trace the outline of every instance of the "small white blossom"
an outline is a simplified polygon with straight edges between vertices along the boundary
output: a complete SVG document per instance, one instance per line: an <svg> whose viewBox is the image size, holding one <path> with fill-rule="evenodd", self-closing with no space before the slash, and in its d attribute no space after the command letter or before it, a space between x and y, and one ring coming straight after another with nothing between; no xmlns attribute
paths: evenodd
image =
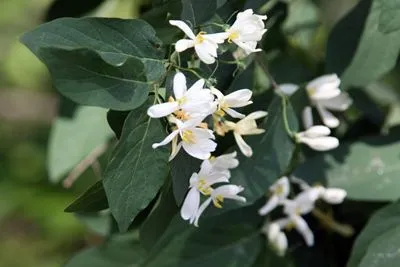
<svg viewBox="0 0 400 267"><path fill-rule="evenodd" d="M265 28L264 22L267 18L267 16L262 16L254 14L253 9L249 9L238 13L236 20L231 27L227 30L227 34L228 42L233 42L245 51L246 54L261 51L261 49L256 49L257 42L261 40L263 35L267 31Z"/></svg>
<svg viewBox="0 0 400 267"><path fill-rule="evenodd" d="M298 141L307 145L311 148L318 151L325 151L333 149L338 147L339 143L338 139L329 135L331 132L329 128L321 125L311 127L305 131L297 133L296 137Z"/></svg>
<svg viewBox="0 0 400 267"><path fill-rule="evenodd" d="M276 223L268 223L270 224L266 224L263 228L262 231L267 237L270 244L277 253L279 256L283 256L285 253L288 247L288 242L287 238L285 234L281 229L280 225Z"/></svg>
<svg viewBox="0 0 400 267"><path fill-rule="evenodd" d="M201 168L198 173L193 173L189 181L190 185L189 187L190 189L183 203L181 210L181 216L184 220L188 220L192 224L195 220L199 209L200 201L200 194L206 195L206 196L210 195L213 190L211 186L216 183L229 182L229 177L226 173L222 172L210 172L208 168L207 169Z"/></svg>
<svg viewBox="0 0 400 267"><path fill-rule="evenodd" d="M344 111L352 104L352 100L347 93L343 93L339 88L340 80L336 74L331 74L319 77L311 81L306 85L306 89L310 98L311 102L317 109L322 119L323 123L327 126L331 128L336 128L339 124L339 120L330 112L327 110L340 111Z"/></svg>
<svg viewBox="0 0 400 267"><path fill-rule="evenodd" d="M196 158L203 159L201 160L207 159L211 156L211 152L213 152L217 145L212 139L216 139L211 130L198 127L201 122L203 118L199 117L201 118L196 118L183 122L177 119L173 119L177 129L167 136L162 142L153 144L152 147L155 148L165 145L173 141L173 146L171 155L170 160L178 153L181 147L190 155ZM180 136L181 142L178 143L177 137Z"/></svg>
<svg viewBox="0 0 400 267"><path fill-rule="evenodd" d="M217 55L217 51L218 45L224 42L227 37L225 33L221 33L207 34L204 32L199 32L196 36L190 28L185 22L178 20L170 20L169 23L174 26L179 28L191 39L182 39L175 43L175 49L178 53L186 50L186 49L194 47L195 50L200 60L207 64L213 64Z"/></svg>
<svg viewBox="0 0 400 267"><path fill-rule="evenodd" d="M260 215L264 216L269 213L279 205L284 203L284 200L286 200L289 194L290 190L290 186L289 179L286 177L282 177L276 181L269 189L271 193L271 195L269 199L264 206L260 208L258 212L259 212Z"/></svg>
<svg viewBox="0 0 400 267"><path fill-rule="evenodd" d="M289 214L287 218L279 219L273 222L274 223L278 225L281 229L285 228L290 229L295 228L298 232L298 233L302 235L306 243L310 247L314 245L314 236L306 221L300 216L296 214Z"/></svg>
<svg viewBox="0 0 400 267"><path fill-rule="evenodd" d="M217 101L218 108L216 112L223 116L226 111L229 115L234 118L244 118L244 115L232 109L233 108L238 108L246 106L254 103L250 100L252 96L252 91L248 89L243 89L235 91L225 96L219 90L215 88L211 88L211 92L217 97Z"/></svg>
<svg viewBox="0 0 400 267"><path fill-rule="evenodd" d="M246 202L246 198L243 197L238 195L238 194L244 190L244 188L240 186L229 184L227 185L223 185L216 188L216 189L212 190L210 197L201 204L196 215L196 219L194 221L194 225L198 227L198 222L200 217L205 210L211 203L212 202L216 208L222 208L222 204L225 199L229 199L236 200L242 202Z"/></svg>
<svg viewBox="0 0 400 267"><path fill-rule="evenodd" d="M179 72L175 74L173 82L173 88L175 99L171 97L169 102L154 105L149 108L147 112L150 117L157 118L163 117L175 113L179 119L183 119L186 120L198 116L206 116L212 113L215 108L213 104L214 97L209 89L204 89L205 80L201 79L196 82L187 90L186 79L183 73Z"/></svg>
<svg viewBox="0 0 400 267"><path fill-rule="evenodd" d="M230 169L236 168L239 164L239 162L236 157L237 156L237 152L236 151L231 153L222 155L217 157L212 157L209 159L203 161L201 165L201 169L205 172L207 173L220 172L225 173L229 178L230 176L229 168Z"/></svg>
<svg viewBox="0 0 400 267"><path fill-rule="evenodd" d="M263 129L257 128L256 120L266 116L268 112L261 111L257 111L248 115L236 123L229 121L225 121L225 125L231 130L233 131L234 137L242 153L247 157L251 157L253 153L252 149L244 140L242 136L245 135L256 135L264 133L266 131Z"/></svg>

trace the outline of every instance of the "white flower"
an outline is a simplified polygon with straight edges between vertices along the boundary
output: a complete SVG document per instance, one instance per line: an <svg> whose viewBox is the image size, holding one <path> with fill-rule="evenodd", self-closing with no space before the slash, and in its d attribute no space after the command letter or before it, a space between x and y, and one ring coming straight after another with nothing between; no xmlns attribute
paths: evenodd
<svg viewBox="0 0 400 267"><path fill-rule="evenodd" d="M317 109L322 119L323 123L327 126L331 128L336 128L339 124L339 120L330 112L327 110L340 111L344 111L352 104L352 100L348 94L344 93L338 88L340 84L340 80L336 74L332 74L319 77L313 80L306 85L306 89L310 98L311 102Z"/></svg>
<svg viewBox="0 0 400 267"><path fill-rule="evenodd" d="M246 198L237 195L244 190L244 188L240 186L228 184L229 185L223 185L218 187L212 191L210 197L201 204L196 215L196 219L194 221L194 225L198 227L198 221L200 217L205 210L211 203L211 201L214 205L214 206L218 208L222 208L222 204L225 198L226 199L231 199L236 200L242 202L246 202Z"/></svg>
<svg viewBox="0 0 400 267"><path fill-rule="evenodd" d="M177 127L177 129L167 136L162 142L153 144L152 147L155 148L165 145L172 141L173 141L173 146L171 155L170 160L178 153L181 147L190 155L196 158L204 160L209 158L211 154L215 149L217 145L212 139L216 139L211 130L197 127L201 122L203 118L199 117L201 118L196 118L183 122L177 119L173 120ZM177 143L178 134L180 136L182 141Z"/></svg>
<svg viewBox="0 0 400 267"><path fill-rule="evenodd" d="M196 36L190 28L185 22L178 20L170 20L169 23L174 26L179 28L191 39L182 39L178 41L175 45L175 49L178 53L186 50L186 49L194 47L195 50L200 60L207 64L213 64L217 55L217 51L218 45L224 42L227 37L226 33L221 33L207 34L204 32L199 32Z"/></svg>
<svg viewBox="0 0 400 267"><path fill-rule="evenodd" d="M283 84L279 84L278 86L278 90L284 94L288 96L290 96L296 92L299 88L299 86L295 84L287 83Z"/></svg>
<svg viewBox="0 0 400 267"><path fill-rule="evenodd" d="M341 204L344 200L347 194L347 193L344 189L338 188L327 188L320 185L317 185L312 187L309 185L304 181L300 179L295 177L290 177L293 182L298 184L303 191L303 192L312 191L317 192L312 194L318 194L318 198L322 199L326 202L330 204Z"/></svg>
<svg viewBox="0 0 400 267"><path fill-rule="evenodd" d="M290 190L290 186L289 179L286 177L282 177L276 181L269 189L272 194L269 199L263 207L258 210L260 211L258 211L260 215L264 216L270 212L274 209L279 205L283 203L287 198L289 194Z"/></svg>
<svg viewBox="0 0 400 267"><path fill-rule="evenodd" d="M245 51L246 54L261 51L261 49L256 49L257 42L261 40L263 35L267 31L265 28L264 21L268 18L265 16L255 15L252 9L248 9L238 13L236 20L231 27L227 30L227 34L228 42L233 42Z"/></svg>
<svg viewBox="0 0 400 267"><path fill-rule="evenodd" d="M209 159L203 161L201 165L201 170L206 173L221 172L225 173L229 178L230 174L229 169L235 168L239 165L239 161L236 158L237 154L236 151L231 153L222 155L217 157L212 157Z"/></svg>
<svg viewBox="0 0 400 267"><path fill-rule="evenodd" d="M283 256L285 253L288 247L288 241L286 236L284 232L281 231L281 228L279 224L275 223L272 223L265 225L262 230L262 231L268 238L268 240L271 245L275 250L279 256Z"/></svg>
<svg viewBox="0 0 400 267"><path fill-rule="evenodd" d="M218 107L217 113L219 113L222 117L226 111L229 115L234 118L244 118L244 115L232 109L233 108L237 108L246 106L253 103L250 99L251 99L252 95L252 91L248 89L244 89L238 90L225 96L216 88L211 88L211 92L217 97L217 101Z"/></svg>
<svg viewBox="0 0 400 267"><path fill-rule="evenodd" d="M300 216L296 214L291 214L286 218L280 219L273 222L274 223L278 225L281 229L285 228L290 229L295 228L303 237L308 247L309 246L313 246L314 244L314 236L306 221Z"/></svg>
<svg viewBox="0 0 400 267"><path fill-rule="evenodd" d="M180 119L186 120L199 115L207 116L213 112L215 108L213 104L214 97L210 90L203 88L205 82L202 78L196 82L187 90L186 79L183 73L179 72L174 75L173 88L175 99L171 97L169 102L154 105L149 108L147 112L150 117L157 118L166 116L172 113L176 113L177 117Z"/></svg>
<svg viewBox="0 0 400 267"><path fill-rule="evenodd" d="M318 151L325 151L333 149L338 147L339 143L338 139L329 135L331 131L328 127L320 125L310 127L310 128L305 131L297 133L296 137L298 141L307 145L311 148Z"/></svg>
<svg viewBox="0 0 400 267"><path fill-rule="evenodd" d="M229 121L225 121L225 125L231 130L233 131L234 137L242 153L247 157L251 157L253 153L252 149L244 140L242 136L245 135L257 135L265 132L264 129L257 128L256 120L266 116L268 112L261 111L257 111L248 115L236 123Z"/></svg>
<svg viewBox="0 0 400 267"><path fill-rule="evenodd" d="M199 209L200 201L200 194L206 195L210 195L213 190L211 186L216 183L229 182L229 176L222 172L215 172L209 173L208 169L201 168L199 173L193 173L190 179L190 189L183 203L181 210L181 216L184 220L188 220L192 224L196 218Z"/></svg>

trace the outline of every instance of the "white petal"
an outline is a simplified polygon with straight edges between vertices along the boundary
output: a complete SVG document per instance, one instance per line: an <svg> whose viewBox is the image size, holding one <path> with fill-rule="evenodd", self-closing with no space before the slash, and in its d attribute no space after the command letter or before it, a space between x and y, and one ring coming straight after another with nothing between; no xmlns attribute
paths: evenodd
<svg viewBox="0 0 400 267"><path fill-rule="evenodd" d="M338 127L340 122L339 121L333 114L321 106L317 104L316 107L319 113L324 124L330 128L334 128Z"/></svg>
<svg viewBox="0 0 400 267"><path fill-rule="evenodd" d="M271 241L276 239L281 231L281 230L280 226L276 223L271 223L267 225L266 233L268 237L269 240Z"/></svg>
<svg viewBox="0 0 400 267"><path fill-rule="evenodd" d="M177 41L175 45L175 50L178 52L182 52L190 48L194 47L195 43L193 40L187 39L182 39L178 41Z"/></svg>
<svg viewBox="0 0 400 267"><path fill-rule="evenodd" d="M203 162L204 165L205 163L206 162L210 162L210 164L214 170L220 171L221 170L225 170L235 168L239 165L239 162L236 157L237 157L237 153L236 151L228 154L224 154L216 158Z"/></svg>
<svg viewBox="0 0 400 267"><path fill-rule="evenodd" d="M344 190L339 188L327 188L322 196L323 200L331 204L339 204L343 202L347 194L348 193Z"/></svg>
<svg viewBox="0 0 400 267"><path fill-rule="evenodd" d="M340 84L340 80L336 74L327 74L329 75L324 75L314 79L307 84L306 88L319 88L324 86L328 86L328 88L338 88L338 87Z"/></svg>
<svg viewBox="0 0 400 267"><path fill-rule="evenodd" d="M154 149L160 146L166 145L167 144L172 141L172 139L176 137L179 133L179 132L180 131L176 130L174 131L167 136L162 142L153 144L152 147Z"/></svg>
<svg viewBox="0 0 400 267"><path fill-rule="evenodd" d="M187 89L186 80L186 78L183 73L179 72L174 75L173 83L173 87L174 95L176 99L179 99L183 97Z"/></svg>
<svg viewBox="0 0 400 267"><path fill-rule="evenodd" d="M277 85L282 93L288 96L290 96L294 93L299 89L299 86L295 84L288 83Z"/></svg>
<svg viewBox="0 0 400 267"><path fill-rule="evenodd" d="M241 135L238 134L234 132L234 137L239 148L242 153L247 157L251 157L253 153L252 149L244 140Z"/></svg>
<svg viewBox="0 0 400 267"><path fill-rule="evenodd" d="M239 107L243 107L252 103L250 100L252 96L252 91L248 89L242 89L234 92L225 96L224 101L228 106L228 107L232 107L234 108Z"/></svg>
<svg viewBox="0 0 400 267"><path fill-rule="evenodd" d="M222 44L228 38L229 34L230 33L224 32L220 32L222 33L216 33L203 35L204 38L210 41L214 42L218 44Z"/></svg>
<svg viewBox="0 0 400 267"><path fill-rule="evenodd" d="M274 244L275 248L276 249L279 256L283 256L285 253L288 247L288 241L286 236L285 233L281 232L280 231L276 239L275 240Z"/></svg>
<svg viewBox="0 0 400 267"><path fill-rule="evenodd" d="M191 188L188 193L184 201L180 212L181 216L184 220L187 220L195 217L198 211L200 203L200 195L199 191L195 188Z"/></svg>
<svg viewBox="0 0 400 267"><path fill-rule="evenodd" d="M214 190L213 191L211 194L212 197L215 197L220 195L224 198L237 200L242 202L246 202L246 200L244 197L236 195L239 193L243 191L244 189L243 187L231 184L227 184L229 185L224 185L220 186Z"/></svg>
<svg viewBox="0 0 400 267"><path fill-rule="evenodd" d="M277 224L282 229L284 228L291 223L291 220L288 218L283 218L281 219L275 220L273 223Z"/></svg>
<svg viewBox="0 0 400 267"><path fill-rule="evenodd" d="M178 20L169 20L169 22L170 24L179 28L191 39L195 39L195 36L193 32L190 28L185 22Z"/></svg>
<svg viewBox="0 0 400 267"><path fill-rule="evenodd" d="M331 132L329 128L325 126L319 125L315 126L313 126L307 129L304 133L305 136L308 137L313 138L325 136L328 136Z"/></svg>
<svg viewBox="0 0 400 267"><path fill-rule="evenodd" d="M339 141L338 139L334 137L328 136L329 137L309 138L305 137L300 139L300 141L304 143L310 147L311 148L318 151L325 151L333 149L339 146Z"/></svg>
<svg viewBox="0 0 400 267"><path fill-rule="evenodd" d="M233 118L237 118L241 119L245 117L245 115L234 110L230 108L224 108L223 110L230 116Z"/></svg>
<svg viewBox="0 0 400 267"><path fill-rule="evenodd" d="M198 80L190 87L188 91L193 91L200 90L206 92L208 92L211 96L211 91L201 90L203 89L205 84L205 80L204 79L200 79Z"/></svg>
<svg viewBox="0 0 400 267"><path fill-rule="evenodd" d="M336 88L337 89L327 89L323 87L322 87L310 94L310 98L315 101L317 102L321 100L329 100L334 98L340 95L341 93L340 89Z"/></svg>
<svg viewBox="0 0 400 267"><path fill-rule="evenodd" d="M306 221L300 216L292 216L291 218L295 224L296 229L303 237L307 245L310 247L314 245L314 236Z"/></svg>
<svg viewBox="0 0 400 267"><path fill-rule="evenodd" d="M277 195L273 194L269 199L264 206L260 208L258 212L260 214L258 215L264 216L271 212L274 209L278 206L279 202L279 197Z"/></svg>
<svg viewBox="0 0 400 267"><path fill-rule="evenodd" d="M200 206L196 215L196 217L194 221L194 224L197 228L198 226L198 222L200 217L205 210L210 204L212 200L212 199L210 196L208 199L203 202Z"/></svg>
<svg viewBox="0 0 400 267"><path fill-rule="evenodd" d="M203 45L205 42L201 43L203 44L195 45L195 49L196 53L201 61L202 61L206 64L213 64L215 61L215 57L212 56L212 54L216 54L216 48L215 51L211 50L208 49L208 47Z"/></svg>
<svg viewBox="0 0 400 267"><path fill-rule="evenodd" d="M302 119L304 128L306 129L310 128L313 124L313 121L312 110L310 106L307 106L303 109L302 114Z"/></svg>
<svg viewBox="0 0 400 267"><path fill-rule="evenodd" d="M270 191L274 192L279 198L281 200L286 199L290 191L290 184L289 179L285 176L284 176L279 179L270 187Z"/></svg>
<svg viewBox="0 0 400 267"><path fill-rule="evenodd" d="M262 49L256 49L257 42L244 42L236 40L233 40L235 44L236 44L241 48L242 48L247 55L249 55L249 54L262 51Z"/></svg>
<svg viewBox="0 0 400 267"><path fill-rule="evenodd" d="M160 118L168 115L178 110L178 103L176 102L167 102L165 103L157 104L150 107L149 108L147 111L147 113L150 117L155 118Z"/></svg>
<svg viewBox="0 0 400 267"><path fill-rule="evenodd" d="M179 142L176 146L175 143L177 142L177 138L174 138L172 141L172 149L171 154L169 158L169 161L172 161L179 152L182 146L182 142Z"/></svg>
<svg viewBox="0 0 400 267"><path fill-rule="evenodd" d="M343 111L347 109L352 103L353 101L349 95L347 93L341 92L342 93L338 96L328 100L319 100L318 103L320 105L334 111Z"/></svg>
<svg viewBox="0 0 400 267"><path fill-rule="evenodd" d="M262 118L266 116L267 116L268 113L264 111L258 111L251 113L245 117L247 118L245 119L254 119L254 120Z"/></svg>
<svg viewBox="0 0 400 267"><path fill-rule="evenodd" d="M222 99L224 96L221 91L220 91L216 88L215 87L211 87L210 89L212 93L216 96L217 96L218 99Z"/></svg>
<svg viewBox="0 0 400 267"><path fill-rule="evenodd" d="M211 155L211 152L215 151L217 144L213 141L209 139L198 139L197 138L196 143L191 143L183 142L182 145L185 151L190 155L194 157L199 159L204 160L208 159Z"/></svg>

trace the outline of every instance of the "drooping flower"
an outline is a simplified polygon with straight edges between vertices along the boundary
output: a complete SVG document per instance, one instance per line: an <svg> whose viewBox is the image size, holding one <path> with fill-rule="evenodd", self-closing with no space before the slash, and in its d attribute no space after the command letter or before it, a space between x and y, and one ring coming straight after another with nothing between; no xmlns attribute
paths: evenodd
<svg viewBox="0 0 400 267"><path fill-rule="evenodd" d="M229 121L225 121L224 123L228 129L233 131L234 137L242 153L247 157L251 157L253 153L252 149L244 140L242 136L245 135L256 135L264 133L266 131L263 129L257 128L256 120L266 116L268 112L260 111L255 112L251 113L236 123Z"/></svg>
<svg viewBox="0 0 400 267"><path fill-rule="evenodd" d="M328 75L324 75L315 79L311 81L306 85L306 89L308 93L311 103L315 106L319 113L321 117L324 124L330 128L336 128L339 124L339 120L330 112L327 110L340 111L344 111L352 104L352 100L347 93L342 92L339 88L340 80L336 74L330 74Z"/></svg>
<svg viewBox="0 0 400 267"><path fill-rule="evenodd" d="M233 108L238 108L246 106L253 103L250 99L251 99L252 95L252 91L248 89L243 89L235 91L225 96L219 90L215 88L211 88L211 92L217 97L217 103L218 107L216 113L221 116L225 115L225 112L234 118L244 118L244 115L232 109Z"/></svg>
<svg viewBox="0 0 400 267"><path fill-rule="evenodd" d="M175 50L178 52L182 52L189 48L195 47L194 48L200 60L207 64L213 64L217 55L217 51L218 45L224 42L227 37L225 33L221 33L207 34L204 32L199 32L196 36L190 28L185 22L178 20L170 20L169 22L170 24L179 28L184 32L189 39L182 39L175 43Z"/></svg>
<svg viewBox="0 0 400 267"><path fill-rule="evenodd" d="M271 193L271 195L269 199L264 206L259 209L259 214L263 216L264 216L270 212L274 209L279 205L284 203L288 196L290 191L290 186L289 179L286 177L282 177L276 181L269 189Z"/></svg>
<svg viewBox="0 0 400 267"><path fill-rule="evenodd" d="M198 173L193 173L189 181L190 185L189 186L190 189L183 203L181 210L181 216L184 220L188 220L192 224L196 218L199 209L200 201L200 195L202 194L207 196L210 195L213 190L212 185L216 183L229 182L230 176L223 172L211 172L207 169L201 168Z"/></svg>
<svg viewBox="0 0 400 267"><path fill-rule="evenodd" d="M173 113L177 116L178 119L185 120L198 116L206 116L212 113L215 108L213 104L214 97L209 89L204 89L205 80L201 79L196 82L187 90L186 79L183 73L179 72L174 75L173 85L174 97L170 97L169 102L154 105L149 108L147 112L150 117L157 118L167 116Z"/></svg>
<svg viewBox="0 0 400 267"><path fill-rule="evenodd" d="M287 238L285 234L281 229L280 225L276 223L268 223L262 228L262 232L266 235L270 244L277 253L279 256L283 256L285 253L288 247L288 242Z"/></svg>
<svg viewBox="0 0 400 267"><path fill-rule="evenodd" d="M325 151L333 149L338 147L339 143L338 139L329 135L331 132L329 128L321 125L316 125L318 126L313 126L306 130L302 132L296 133L296 137L298 141L305 144L311 148L318 151Z"/></svg>
<svg viewBox="0 0 400 267"><path fill-rule="evenodd" d="M246 198L242 196L237 195L244 190L244 188L240 186L229 184L227 185L222 185L213 190L212 191L210 197L201 204L196 215L196 219L194 221L194 225L198 227L198 222L200 217L205 210L211 203L211 201L214 205L214 206L218 208L222 208L222 204L225 199L229 199L236 200L242 202L246 202Z"/></svg>
<svg viewBox="0 0 400 267"><path fill-rule="evenodd" d="M257 48L256 50L257 42L261 40L263 35L267 31L265 28L264 22L267 18L267 16L262 16L254 14L253 9L249 9L238 13L235 21L231 27L227 30L227 34L228 42L233 42L245 51L246 54L257 52L262 50Z"/></svg>
<svg viewBox="0 0 400 267"><path fill-rule="evenodd" d="M173 146L171 155L170 160L178 153L181 147L190 155L196 158L204 160L209 158L211 154L215 149L217 145L213 140L215 137L211 130L198 127L201 122L203 118L200 117L188 120L184 122L180 120L173 118L172 120L176 125L176 129L165 138L162 142L153 144L152 147L155 148L165 145L173 141ZM179 135L181 140L178 144L178 137Z"/></svg>
<svg viewBox="0 0 400 267"><path fill-rule="evenodd" d="M230 177L230 174L229 169L231 169L236 168L239 164L239 162L236 157L237 155L236 151L228 154L224 154L217 157L212 157L209 159L203 161L201 165L201 170L202 170L206 173L220 172L225 173Z"/></svg>

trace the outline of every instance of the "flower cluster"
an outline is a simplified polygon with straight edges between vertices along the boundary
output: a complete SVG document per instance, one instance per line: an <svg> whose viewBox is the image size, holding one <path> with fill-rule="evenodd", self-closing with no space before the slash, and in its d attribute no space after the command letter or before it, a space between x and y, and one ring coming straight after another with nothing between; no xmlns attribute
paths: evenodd
<svg viewBox="0 0 400 267"><path fill-rule="evenodd" d="M266 31L264 21L267 17L254 14L251 8L237 14L236 20L231 26L226 28L224 32L208 34L202 30L196 35L185 22L178 20L170 20L169 23L181 29L189 39L182 39L176 42L175 49L178 52L182 52L192 47L201 61L207 64L213 64L217 57L217 53L218 45L223 43L227 40L228 43L234 43L248 55L248 54L260 51L262 50L257 48L257 42L261 40L263 35Z"/></svg>
<svg viewBox="0 0 400 267"><path fill-rule="evenodd" d="M205 88L205 81L201 79L197 81L187 90L186 78L183 73L177 72L173 80L173 94L166 103L162 103L151 106L147 112L150 117L156 118L167 117L172 129L171 133L162 142L153 144L153 148L173 143L170 158L171 161L182 148L191 156L203 160L199 172L192 175L188 193L181 209L181 217L197 226L200 215L212 203L217 207L222 207L221 204L224 199L233 199L241 201L246 200L237 194L244 190L240 186L228 184L222 185L214 189L212 185L222 183L229 183L230 173L229 169L236 167L239 163L236 157L236 152L215 158L210 156L217 146L214 133L223 136L228 132L232 131L240 151L249 158L253 153L251 147L244 141L243 136L261 134L266 130L257 128L256 120L266 116L266 111L256 111L246 116L234 109L252 104L252 91L248 89L242 89L226 95L216 88ZM213 130L209 129L208 118L212 119ZM200 199L201 195L208 197L200 206ZM233 119L240 119L234 123ZM228 120L227 116L233 118Z"/></svg>
<svg viewBox="0 0 400 267"><path fill-rule="evenodd" d="M314 208L317 200L321 199L330 204L341 204L346 196L346 191L338 188L326 188L320 185L312 186L309 185L304 181L298 178L292 177L291 182L298 184L302 191L292 199L289 199L290 187L290 180L286 177L282 177L275 182L270 188L270 192L271 196L264 206L259 209L259 214L263 216L267 215L273 210L279 206L282 206L285 217L274 221L266 223L262 230L267 236L270 243L280 255L284 254L288 246L288 242L286 236L282 230L295 228L303 237L307 246L313 246L314 242L314 236L307 223L302 216L311 212Z"/></svg>
<svg viewBox="0 0 400 267"><path fill-rule="evenodd" d="M327 75L324 75L309 82L306 86L306 91L312 105L315 106L321 118L324 125L318 125L314 126L311 106L305 107L302 113L302 117L305 131L296 134L297 141L306 144L311 148L318 151L324 151L336 148L340 144L337 138L329 136L331 132L329 128L335 128L339 126L339 120L328 110L339 111L344 111L352 104L352 100L348 94L340 90L339 87L341 81L336 74L331 74ZM280 91L287 95L291 95L299 89L297 85L288 83L279 85Z"/></svg>

